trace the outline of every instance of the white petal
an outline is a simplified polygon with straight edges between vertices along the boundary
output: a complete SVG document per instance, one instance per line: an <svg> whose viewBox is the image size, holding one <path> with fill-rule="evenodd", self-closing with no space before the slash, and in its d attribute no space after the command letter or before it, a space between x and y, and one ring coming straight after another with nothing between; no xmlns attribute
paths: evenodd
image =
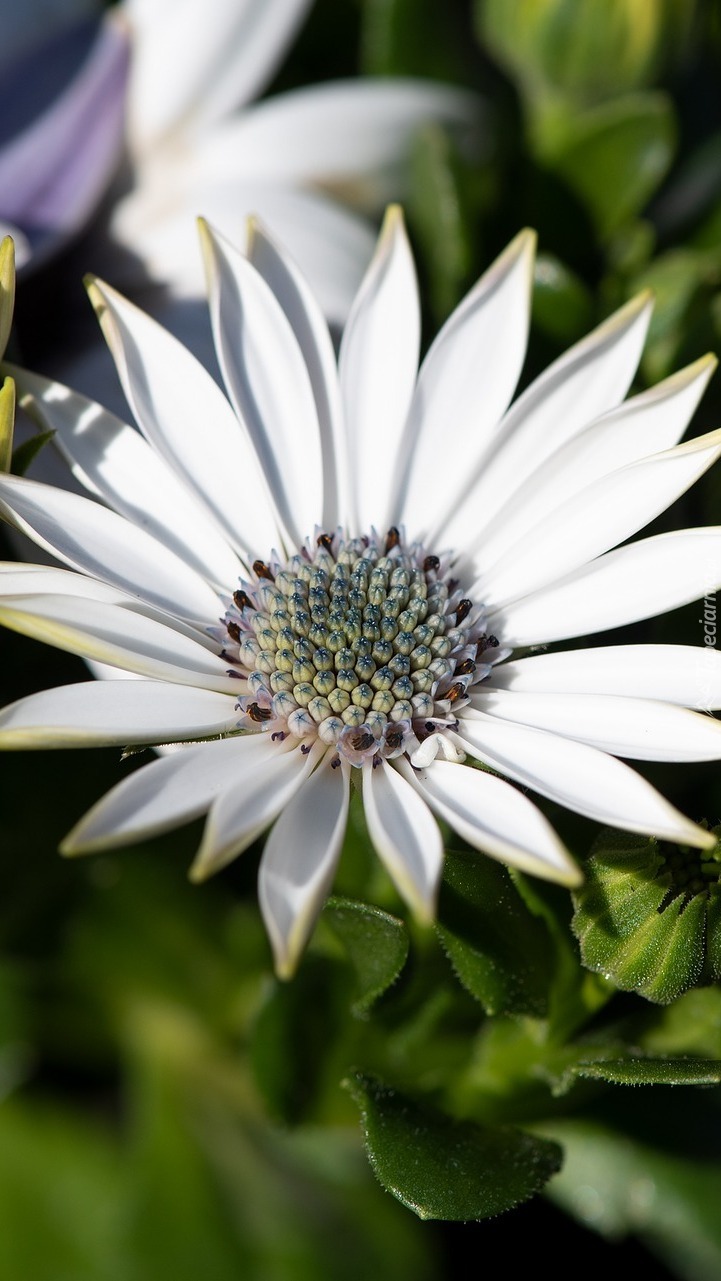
<svg viewBox="0 0 721 1281"><path fill-rule="evenodd" d="M605 694L532 693L526 694L504 689L473 695L470 707L463 710L464 720L476 710L520 724L526 724L587 743L603 751L624 757L645 760L681 761L721 759L721 722L663 701Z"/></svg>
<svg viewBox="0 0 721 1281"><path fill-rule="evenodd" d="M428 807L411 785L390 765L383 760L376 769L371 761L363 766L363 805L369 833L374 846L400 894L421 920L433 920L443 860L443 844L439 829Z"/></svg>
<svg viewBox="0 0 721 1281"><path fill-rule="evenodd" d="M86 682L35 693L0 709L0 748L16 750L55 747L82 747L165 742L198 738L227 732L237 725L239 717L234 696L186 686L150 681L111 680Z"/></svg>
<svg viewBox="0 0 721 1281"><path fill-rule="evenodd" d="M11 561L0 563L0 595L3 599L10 596L36 595L40 593L79 596L112 604L131 604L131 597L110 585L67 570L52 566Z"/></svg>
<svg viewBox="0 0 721 1281"><path fill-rule="evenodd" d="M580 883L581 875L548 822L536 807L522 794L503 780L467 765L436 760L426 770L415 772L405 760L399 765L406 778L413 783L426 802L470 844L502 862L543 878L569 885Z"/></svg>
<svg viewBox="0 0 721 1281"><path fill-rule="evenodd" d="M96 280L88 289L114 359L123 388L141 431L203 502L232 543L252 561L258 556L266 557L277 541L277 527L272 514L272 506L249 439L217 384L189 352L153 320L105 284Z"/></svg>
<svg viewBox="0 0 721 1281"><path fill-rule="evenodd" d="M69 855L89 853L133 843L172 829L205 813L214 799L222 790L241 786L246 771L269 747L267 735L257 734L184 747L137 770L117 785L89 811L63 841L60 851Z"/></svg>
<svg viewBox="0 0 721 1281"><path fill-rule="evenodd" d="M455 504L459 493L459 473L464 479L484 455L513 394L524 362L528 331L536 235L525 230L518 235L455 310L432 345L424 361L400 453L399 487L394 517L406 524L412 537L426 535Z"/></svg>
<svg viewBox="0 0 721 1281"><path fill-rule="evenodd" d="M343 424L336 359L329 330L317 301L302 275L288 255L281 251L257 220L251 220L247 250L248 258L273 292L291 326L303 356L313 392L318 420L323 460L323 501L322 526L329 530L346 523L349 513L350 478L348 472L347 446Z"/></svg>
<svg viewBox="0 0 721 1281"><path fill-rule="evenodd" d="M630 537L663 511L694 483L721 456L721 434L719 430L607 474L564 501L560 499L554 509L515 545L506 549L492 568L485 570L470 592L471 598L481 598L491 607L539 589L583 565ZM481 551L485 562L486 547Z"/></svg>
<svg viewBox="0 0 721 1281"><path fill-rule="evenodd" d="M708 711L721 706L721 655L710 645L685 646L679 645L645 644L608 646L535 655L496 666L484 688L507 689L523 693L572 693L621 695L655 699ZM716 638L715 607L713 623L709 623L709 636Z"/></svg>
<svg viewBox="0 0 721 1281"><path fill-rule="evenodd" d="M191 880L200 881L224 867L248 847L275 819L288 804L326 748L324 744L317 742L306 756L291 742L291 746L274 743L269 744L270 750L251 763L238 779L237 785L218 796L210 811L200 846L190 870Z"/></svg>
<svg viewBox="0 0 721 1281"><path fill-rule="evenodd" d="M67 491L12 475L1 475L0 480L0 512L42 547L73 568L108 582L163 609L207 624L215 621L223 609L217 593L173 552L137 526L96 502Z"/></svg>
<svg viewBox="0 0 721 1281"><path fill-rule="evenodd" d="M482 518L478 522L478 532L464 548L470 550L480 546L483 566L494 564L499 556L554 512L559 504L609 473L673 446L679 441L717 364L715 357L707 356L599 418L553 453L519 488L504 509L503 518L487 529Z"/></svg>
<svg viewBox="0 0 721 1281"><path fill-rule="evenodd" d="M54 430L56 443L78 481L119 513L155 537L218 588L228 592L243 571L240 562L190 492L161 457L138 432L99 405L59 383L8 365L7 369L16 380L23 408L46 430Z"/></svg>
<svg viewBox="0 0 721 1281"><path fill-rule="evenodd" d="M164 136L176 131L196 132L246 102L265 87L310 6L311 0L212 0L205 0L201 16L196 0L124 0L135 34L133 67L130 89L130 138L135 149L142 152L157 146Z"/></svg>
<svg viewBox="0 0 721 1281"><path fill-rule="evenodd" d="M113 236L133 254L129 266L127 254L115 266L129 290L143 283L132 268L133 257L141 259L146 273L162 283L178 299L205 297L205 278L197 244L195 221L198 211L233 243L244 244L247 217L257 216L294 258L328 319L341 326L345 321L376 242L368 221L339 205L322 192L294 189L286 184L249 183L233 153L224 154L222 171L211 180L203 181L195 174L195 152L178 162L163 165L155 183L141 185L115 207L111 225Z"/></svg>
<svg viewBox="0 0 721 1281"><path fill-rule="evenodd" d="M291 978L331 886L346 827L349 798L349 767L345 765L335 769L331 767L332 754L328 753L326 757L285 808L269 835L260 864L258 885L260 907L273 949L276 971L281 978Z"/></svg>
<svg viewBox="0 0 721 1281"><path fill-rule="evenodd" d="M416 379L420 337L420 316L415 270L400 210L394 205L387 212L377 249L348 319L340 348L339 369L355 503L355 534L374 527L383 530L389 525L392 473Z"/></svg>
<svg viewBox="0 0 721 1281"><path fill-rule="evenodd" d="M482 719L463 718L457 740L481 761L509 777L572 810L604 824L706 848L710 847L714 838L680 814L644 779L616 758L587 745L537 729L516 725L490 717Z"/></svg>
<svg viewBox="0 0 721 1281"><path fill-rule="evenodd" d="M166 628L170 628L217 655L218 643L205 631L201 631L189 624L106 583L68 570L42 565L12 562L0 562L0 599L13 607L21 605L23 599L30 596L36 599L47 594L48 598L69 596L122 608L155 620Z"/></svg>
<svg viewBox="0 0 721 1281"><path fill-rule="evenodd" d="M490 627L500 633L504 645L515 647L538 644L601 631L662 613L712 592L721 584L721 527L709 527L678 531L642 540L614 550L569 575L561 582L534 593L499 610L489 620Z"/></svg>
<svg viewBox="0 0 721 1281"><path fill-rule="evenodd" d="M209 305L218 360L230 398L252 441L277 509L289 534L289 542L297 547L322 518L322 469L318 421L310 379L297 341L282 307L253 265L203 221L199 223L208 279Z"/></svg>
<svg viewBox="0 0 721 1281"><path fill-rule="evenodd" d="M155 619L122 607L87 597L43 594L8 597L0 596L0 624L85 658L107 663L153 679L164 680L229 693L237 692L244 687L240 679L226 675L227 664L194 639Z"/></svg>
<svg viewBox="0 0 721 1281"><path fill-rule="evenodd" d="M311 183L338 188L342 194L350 187L356 203L379 206L402 195L407 185L408 154L415 134L429 123L443 124L466 133L477 121L481 105L476 95L430 81L373 77L367 80L332 81L271 97L216 129L206 139L200 159L201 172L217 172L229 155L239 156L248 179L258 182Z"/></svg>
<svg viewBox="0 0 721 1281"><path fill-rule="evenodd" d="M446 544L462 549L478 537L479 529L489 527L517 487L540 466L547 457L603 413L617 406L626 394L639 361L651 313L650 294L643 293L622 308L558 360L536 379L513 405L499 425L491 449L468 482L464 496L437 534Z"/></svg>

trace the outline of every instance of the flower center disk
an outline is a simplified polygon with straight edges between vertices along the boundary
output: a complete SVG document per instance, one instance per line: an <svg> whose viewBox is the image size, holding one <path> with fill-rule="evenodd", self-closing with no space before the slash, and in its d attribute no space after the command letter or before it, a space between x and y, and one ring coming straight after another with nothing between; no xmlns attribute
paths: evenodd
<svg viewBox="0 0 721 1281"><path fill-rule="evenodd" d="M483 612L464 596L449 572L449 559L430 554L417 542L406 547L398 530L392 527L384 539L375 535L357 540L323 533L284 563L254 562L255 581L242 583L224 619L223 650L247 680L250 693L239 701L248 728L267 730L280 742L290 735L308 744L319 737L355 766L371 758L390 758L413 750L430 735L455 726L455 711L467 701L467 687L489 673L487 650L496 652L497 641L483 632Z"/></svg>

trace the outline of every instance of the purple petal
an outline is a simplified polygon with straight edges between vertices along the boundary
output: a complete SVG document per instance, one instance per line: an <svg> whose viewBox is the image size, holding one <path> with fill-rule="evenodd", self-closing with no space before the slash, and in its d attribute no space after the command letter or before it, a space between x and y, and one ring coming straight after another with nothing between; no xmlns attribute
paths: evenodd
<svg viewBox="0 0 721 1281"><path fill-rule="evenodd" d="M129 43L124 27L110 15L101 23L81 23L65 33L64 38L47 42L18 68L15 75L7 78L0 97L0 116L5 132L15 124L16 134L0 148L0 219L17 224L27 235L35 253L47 254L54 242L77 232L95 209L117 167L123 146L125 97L129 60Z"/></svg>

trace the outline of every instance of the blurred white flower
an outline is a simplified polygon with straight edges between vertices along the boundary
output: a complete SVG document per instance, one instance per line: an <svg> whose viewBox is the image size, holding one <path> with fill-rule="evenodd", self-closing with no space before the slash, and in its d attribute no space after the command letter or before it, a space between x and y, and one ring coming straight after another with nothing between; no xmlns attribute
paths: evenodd
<svg viewBox="0 0 721 1281"><path fill-rule="evenodd" d="M709 357L626 402L651 312L642 294L564 355L509 405L524 361L535 237L521 232L453 313L418 370L420 321L414 267L399 211L392 208L344 332L338 363L319 306L295 264L255 223L246 258L204 224L202 231L213 333L228 398L189 352L145 314L99 280L90 291L140 432L58 383L14 369L26 407L55 439L91 499L18 477L0 476L0 513L70 568L0 566L0 622L136 677L84 683L27 697L0 712L0 747L187 744L131 774L85 817L64 843L68 854L121 846L208 813L192 876L198 879L224 866L272 824L260 868L260 900L280 974L292 972L328 891L343 839L351 780L360 784L370 836L400 893L422 918L432 916L443 856L436 814L475 847L517 868L570 885L578 870L525 788L603 823L704 847L714 842L617 757L685 761L721 758L721 725L694 711L702 668L696 649L677 645L601 647L514 657L511 652L617 626L690 602L721 582L721 529L693 529L626 543L695 481L721 453L721 432L678 444L716 362ZM721 707L721 656L702 656L706 705Z"/></svg>
<svg viewBox="0 0 721 1281"><path fill-rule="evenodd" d="M411 143L418 131L431 122L451 128L459 142L479 138L480 99L467 91L425 80L375 77L324 83L253 101L266 89L312 5L312 0L123 0L108 12L129 33L131 60L126 99L125 164L107 202L107 213L72 264L79 276L89 269L110 279L185 342L210 368L215 366L205 318L203 273L195 247L194 220L200 212L235 243L243 241L247 216L256 214L293 255L332 324L342 325L374 248L375 231L366 215L405 195ZM38 353L31 334L25 344L34 362L98 400L109 397L107 356L88 320L79 286L74 310ZM70 16L84 0L63 0ZM24 0L32 11L48 0ZM101 121L109 107L96 107Z"/></svg>
<svg viewBox="0 0 721 1281"><path fill-rule="evenodd" d="M366 221L347 207L373 199L376 207L405 195L404 168L412 135L431 120L465 130L477 119L479 102L469 93L428 81L370 78L326 83L275 96L253 107L252 102L265 90L312 4L310 0L125 0L124 8L133 34L133 55L128 104L128 142L133 171L132 189L115 205L110 232L139 259L150 275L180 294L202 295L204 286L193 235L194 219L200 212L237 244L243 239L246 216L256 214L293 255L329 318L342 323L372 252L374 233Z"/></svg>

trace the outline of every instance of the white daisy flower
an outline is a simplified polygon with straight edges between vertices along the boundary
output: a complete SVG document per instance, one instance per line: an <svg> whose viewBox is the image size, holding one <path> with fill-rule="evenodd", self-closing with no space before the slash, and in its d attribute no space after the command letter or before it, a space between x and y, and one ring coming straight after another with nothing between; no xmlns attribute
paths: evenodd
<svg viewBox="0 0 721 1281"><path fill-rule="evenodd" d="M418 369L420 322L414 267L399 210L391 208L343 336L338 363L319 307L294 263L254 224L247 257L202 225L213 331L227 396L178 341L107 285L96 280L89 287L139 432L60 384L15 369L25 405L56 441L92 499L11 475L0 476L0 512L68 567L0 565L0 622L136 678L82 683L26 697L0 712L0 747L186 744L132 773L84 817L63 844L69 855L121 846L208 814L191 875L196 881L221 868L270 828L260 868L260 902L281 976L292 973L334 877L353 784L360 787L371 840L401 894L421 919L432 917L444 852L436 815L479 850L527 872L572 886L580 873L526 789L604 823L706 848L714 841L617 757L688 761L721 757L721 725L694 705L721 706L721 658L714 652L673 645L612 646L516 656L513 652L624 624L694 600L721 581L721 529L692 529L626 543L700 476L721 451L721 431L678 445L715 363L709 356L651 390L624 401L642 349L651 303L646 295L633 300L550 367L508 408L524 361L535 237L521 232L453 313Z"/></svg>

